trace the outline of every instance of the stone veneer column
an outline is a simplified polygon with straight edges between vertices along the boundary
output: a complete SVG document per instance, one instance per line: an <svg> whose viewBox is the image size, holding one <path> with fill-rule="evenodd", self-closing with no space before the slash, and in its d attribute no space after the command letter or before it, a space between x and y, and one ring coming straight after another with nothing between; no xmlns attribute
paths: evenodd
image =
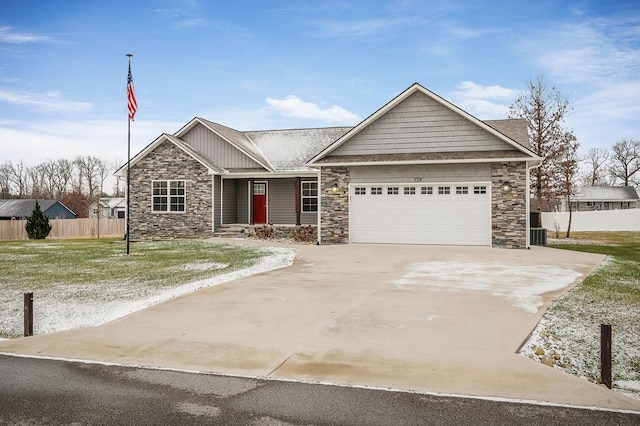
<svg viewBox="0 0 640 426"><path fill-rule="evenodd" d="M528 196L526 182L526 162L509 162L507 163L491 163L491 171L492 191L491 195L492 211L492 243L494 247L513 248L526 248L527 221L526 198ZM512 189L503 192L503 184L506 180Z"/></svg>
<svg viewBox="0 0 640 426"><path fill-rule="evenodd" d="M322 167L320 180L321 180L320 194L321 206L321 233L320 237L323 244L349 243L349 213L348 209L349 201L349 181L350 175L348 167ZM337 184L337 192L333 191L334 184Z"/></svg>

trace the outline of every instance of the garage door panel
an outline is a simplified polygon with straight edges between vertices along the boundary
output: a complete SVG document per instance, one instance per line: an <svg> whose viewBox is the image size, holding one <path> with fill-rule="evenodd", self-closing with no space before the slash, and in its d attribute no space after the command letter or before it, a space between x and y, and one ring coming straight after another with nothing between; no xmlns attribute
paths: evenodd
<svg viewBox="0 0 640 426"><path fill-rule="evenodd" d="M445 185L449 188L450 194L438 194L438 187L444 184L431 184L433 194L421 193L421 186L411 185L398 185L362 184L354 185L350 190L350 228L351 242L376 243L452 244L457 245L490 245L490 211L489 184L468 183L464 184L457 183L453 185ZM473 194L474 186L483 186L487 189L484 194ZM456 188L462 186L467 188L467 194L456 194ZM403 189L408 186L415 188L415 194L405 194ZM387 187L398 188L398 193L393 195L387 193ZM371 187L382 188L382 194L372 194ZM358 194L354 193L357 186Z"/></svg>

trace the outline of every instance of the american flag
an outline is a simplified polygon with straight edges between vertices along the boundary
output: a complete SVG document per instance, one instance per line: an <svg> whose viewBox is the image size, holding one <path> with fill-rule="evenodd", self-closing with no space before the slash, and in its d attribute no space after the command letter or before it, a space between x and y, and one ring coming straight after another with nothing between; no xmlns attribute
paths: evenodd
<svg viewBox="0 0 640 426"><path fill-rule="evenodd" d="M137 103L135 95L134 85L131 70L131 65L129 64L128 72L127 85L127 101L129 116L130 120L134 120L134 117L137 110Z"/></svg>

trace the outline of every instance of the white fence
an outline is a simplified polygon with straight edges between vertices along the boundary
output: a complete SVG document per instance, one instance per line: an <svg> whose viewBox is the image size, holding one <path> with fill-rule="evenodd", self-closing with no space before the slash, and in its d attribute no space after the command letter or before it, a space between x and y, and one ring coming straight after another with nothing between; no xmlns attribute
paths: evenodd
<svg viewBox="0 0 640 426"><path fill-rule="evenodd" d="M640 231L640 209L624 209L626 210L585 211L573 212L572 217L571 231ZM566 232L568 224L569 216L569 212L562 212L544 213L541 214L542 227L552 231L559 229L560 232Z"/></svg>

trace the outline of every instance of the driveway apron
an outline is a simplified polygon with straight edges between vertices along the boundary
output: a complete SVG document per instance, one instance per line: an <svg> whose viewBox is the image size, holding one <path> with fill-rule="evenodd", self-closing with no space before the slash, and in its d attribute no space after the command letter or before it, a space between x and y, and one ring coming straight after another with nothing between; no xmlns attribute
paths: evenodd
<svg viewBox="0 0 640 426"><path fill-rule="evenodd" d="M477 396L543 401L582 406L640 410L640 402L579 378L516 354L551 302L587 276L602 261L604 256L535 247L530 250L512 250L478 247L383 245L339 245L331 246L297 246L299 253L293 266L210 287L154 306L104 325L0 342L0 352L227 374Z"/></svg>

